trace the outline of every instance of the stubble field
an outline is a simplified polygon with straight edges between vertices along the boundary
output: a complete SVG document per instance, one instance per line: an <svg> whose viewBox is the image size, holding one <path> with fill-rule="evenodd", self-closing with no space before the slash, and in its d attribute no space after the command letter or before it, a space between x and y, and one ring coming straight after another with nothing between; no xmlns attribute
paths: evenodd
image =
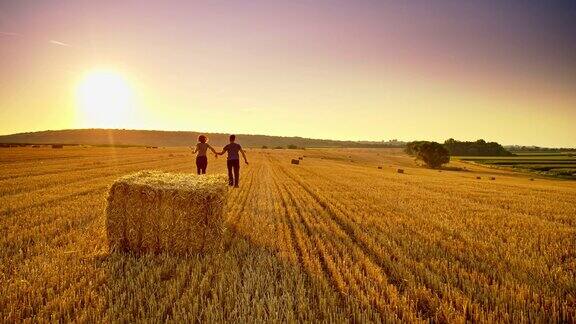
<svg viewBox="0 0 576 324"><path fill-rule="evenodd" d="M457 322L472 321L576 321L576 182L531 177L462 163L468 171L439 171L421 168L398 150L248 150L249 166L242 165L240 189L230 189L222 253L181 257L166 255L136 256L108 253L104 213L108 188L115 178L130 172L151 169L178 172L195 172L195 163L187 149L103 148L67 148L61 149L39 148L9 148L0 150L0 321L41 320L64 321L236 321L385 321L389 320ZM225 172L225 160L209 160L208 173ZM305 156L300 166L290 165L290 159ZM397 168L405 169L405 174L396 173Z"/></svg>

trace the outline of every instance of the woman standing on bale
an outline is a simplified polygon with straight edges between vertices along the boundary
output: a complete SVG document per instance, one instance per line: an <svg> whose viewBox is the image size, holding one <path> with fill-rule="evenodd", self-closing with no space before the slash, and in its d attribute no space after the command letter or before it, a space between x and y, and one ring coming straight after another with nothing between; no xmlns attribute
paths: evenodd
<svg viewBox="0 0 576 324"><path fill-rule="evenodd" d="M195 154L197 153L196 159L197 173L198 175L206 173L207 164L208 162L206 153L209 148L215 155L217 158L217 154L213 147L212 147L207 143L208 139L205 135L200 135L198 138L198 142L192 152Z"/></svg>

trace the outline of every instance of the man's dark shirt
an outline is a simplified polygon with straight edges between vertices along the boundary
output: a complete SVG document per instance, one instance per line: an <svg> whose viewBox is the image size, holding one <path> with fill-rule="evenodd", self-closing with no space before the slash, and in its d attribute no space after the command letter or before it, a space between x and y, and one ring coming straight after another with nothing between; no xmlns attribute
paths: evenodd
<svg viewBox="0 0 576 324"><path fill-rule="evenodd" d="M239 160L239 151L241 150L241 146L239 144L235 143L230 143L224 147L223 150L225 153L227 150L228 154L227 160Z"/></svg>

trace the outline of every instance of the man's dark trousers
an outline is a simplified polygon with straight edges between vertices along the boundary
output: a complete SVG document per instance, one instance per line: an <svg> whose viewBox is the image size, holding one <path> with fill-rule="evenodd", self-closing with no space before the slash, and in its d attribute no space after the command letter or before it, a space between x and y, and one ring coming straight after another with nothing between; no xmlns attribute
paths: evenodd
<svg viewBox="0 0 576 324"><path fill-rule="evenodd" d="M228 171L229 185L232 186L232 185L237 186L239 185L239 176L240 162L237 158L233 160L227 160L227 167Z"/></svg>

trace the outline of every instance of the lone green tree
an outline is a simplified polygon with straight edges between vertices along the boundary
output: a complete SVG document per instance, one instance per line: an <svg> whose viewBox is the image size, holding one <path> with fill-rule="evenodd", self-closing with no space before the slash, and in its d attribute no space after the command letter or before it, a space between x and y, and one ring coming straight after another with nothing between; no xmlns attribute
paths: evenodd
<svg viewBox="0 0 576 324"><path fill-rule="evenodd" d="M416 158L422 160L428 167L433 168L438 168L444 164L448 163L450 160L450 155L448 150L442 145L436 142L424 142L419 145L415 153Z"/></svg>

